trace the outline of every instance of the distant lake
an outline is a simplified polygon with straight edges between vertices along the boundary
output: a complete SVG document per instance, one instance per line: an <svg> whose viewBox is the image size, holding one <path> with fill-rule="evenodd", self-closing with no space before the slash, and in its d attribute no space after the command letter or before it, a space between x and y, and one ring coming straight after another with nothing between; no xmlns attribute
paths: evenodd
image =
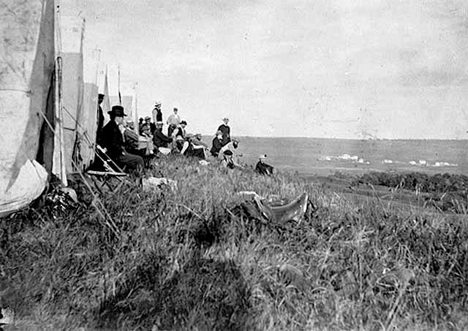
<svg viewBox="0 0 468 331"><path fill-rule="evenodd" d="M323 175L332 174L338 171L353 173L361 173L372 170L381 171L417 171L431 173L445 173L468 174L468 140L355 140L333 139L303 138L272 138L240 137L239 153L243 154L239 161L251 165L255 165L260 154L268 154L267 162L279 169L297 172L302 175ZM205 137L205 141L211 143L211 137Z"/></svg>

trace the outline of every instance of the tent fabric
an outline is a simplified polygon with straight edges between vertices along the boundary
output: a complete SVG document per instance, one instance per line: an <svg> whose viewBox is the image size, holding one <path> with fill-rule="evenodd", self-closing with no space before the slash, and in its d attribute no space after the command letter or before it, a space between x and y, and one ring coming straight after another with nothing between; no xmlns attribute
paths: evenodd
<svg viewBox="0 0 468 331"><path fill-rule="evenodd" d="M63 147L66 172L71 173L74 169L72 162L77 133L77 119L80 117L83 110L83 51L84 25L84 20L76 17L63 16L61 19L62 61L62 71L61 82L62 86L61 105L61 121L63 128Z"/></svg>
<svg viewBox="0 0 468 331"><path fill-rule="evenodd" d="M115 105L119 105L119 104L123 107L124 107L125 114L127 115L126 119L133 119L133 112L134 114L133 107L133 96L129 95L122 95L121 98L121 104L119 101L119 97L114 95L115 96L110 96L110 101L111 107Z"/></svg>
<svg viewBox="0 0 468 331"><path fill-rule="evenodd" d="M0 201L0 217L4 217L13 212L22 208L38 197L44 190L47 184L48 174L44 167L41 166L37 161L33 160L34 161L27 160L25 164L21 168L13 186L8 190L5 193Z"/></svg>
<svg viewBox="0 0 468 331"><path fill-rule="evenodd" d="M37 155L41 128L43 121L43 116L47 111L47 107L54 104L47 100L51 88L55 61L54 52L55 4L53 0L3 0L0 9L0 34L2 41L0 49L0 97L0 139L4 148L0 148L0 214L4 215L10 212L28 204L42 192L45 186L43 179L43 170L29 171L30 166L25 164L34 164L34 169L41 169L40 165L33 162ZM27 180L22 180L24 172L28 175Z"/></svg>
<svg viewBox="0 0 468 331"><path fill-rule="evenodd" d="M97 125L98 118L97 114L98 100L98 76L99 52L94 52L91 54L84 54L84 79L83 110L81 114L78 118L77 141L75 148L74 156L79 164L81 169L77 170L84 170L88 168L94 159L95 152L94 150L95 146Z"/></svg>
<svg viewBox="0 0 468 331"><path fill-rule="evenodd" d="M62 90L61 111L64 139L64 155L67 174L73 171L72 159L77 135L77 119L81 116L83 104L83 84L82 75L83 59L82 54L74 53L63 53L62 56L63 65L62 76Z"/></svg>
<svg viewBox="0 0 468 331"><path fill-rule="evenodd" d="M101 105L102 111L103 109L104 119L104 126L109 121L109 117L108 113L111 109L109 89L108 76L108 72L106 64L100 63L99 67L98 80L98 85L99 93L101 93L105 95L104 99Z"/></svg>
<svg viewBox="0 0 468 331"><path fill-rule="evenodd" d="M79 170L84 170L89 167L93 160L95 154L94 150L96 138L97 122L98 91L98 86L90 83L84 83L84 106L82 115L79 120L79 124L77 142L78 146L75 150L75 157L79 157L79 161L82 168Z"/></svg>

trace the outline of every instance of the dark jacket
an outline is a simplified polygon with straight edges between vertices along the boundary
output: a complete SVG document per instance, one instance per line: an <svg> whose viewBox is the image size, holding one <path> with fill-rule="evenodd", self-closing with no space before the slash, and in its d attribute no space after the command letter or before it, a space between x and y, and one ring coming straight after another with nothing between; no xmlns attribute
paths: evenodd
<svg viewBox="0 0 468 331"><path fill-rule="evenodd" d="M221 131L222 133L222 138L223 136L222 142L223 147L225 145L231 141L230 134L230 127L224 124L223 124L218 127L218 131Z"/></svg>
<svg viewBox="0 0 468 331"><path fill-rule="evenodd" d="M157 129L156 129L154 133L153 140L154 145L157 147L163 147L167 148L168 144L172 142L172 138L165 135L164 134L161 130Z"/></svg>
<svg viewBox="0 0 468 331"><path fill-rule="evenodd" d="M258 161L258 163L256 165L255 171L260 174L265 175L272 175L273 173L273 167L267 164L260 161Z"/></svg>
<svg viewBox="0 0 468 331"><path fill-rule="evenodd" d="M212 142L212 147L210 151L213 156L218 156L220 150L223 146L221 141L216 137L215 137Z"/></svg>
<svg viewBox="0 0 468 331"><path fill-rule="evenodd" d="M97 112L98 113L97 116L98 121L97 124L97 130L96 139L99 145L101 142L102 131L103 127L105 118L104 120L104 118L103 111L100 105L98 105Z"/></svg>
<svg viewBox="0 0 468 331"><path fill-rule="evenodd" d="M152 122L150 124L150 130L151 134L155 135L154 134L154 133L156 130L156 124Z"/></svg>
<svg viewBox="0 0 468 331"><path fill-rule="evenodd" d="M156 113L156 121L158 122L162 122L163 120L163 115L161 110L159 108Z"/></svg>
<svg viewBox="0 0 468 331"><path fill-rule="evenodd" d="M120 156L125 152L123 136L116 122L112 120L106 124L102 130L101 143L103 147L107 149L107 155L111 158L116 158Z"/></svg>

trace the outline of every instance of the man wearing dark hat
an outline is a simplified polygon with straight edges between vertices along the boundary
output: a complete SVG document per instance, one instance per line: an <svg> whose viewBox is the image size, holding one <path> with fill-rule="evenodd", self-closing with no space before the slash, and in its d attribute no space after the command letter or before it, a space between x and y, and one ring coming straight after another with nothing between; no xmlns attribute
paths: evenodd
<svg viewBox="0 0 468 331"><path fill-rule="evenodd" d="M144 167L144 161L142 157L128 153L125 149L123 135L120 127L123 122L123 117L127 116L124 112L124 107L117 105L112 107L112 110L107 113L110 115L110 120L102 130L102 135L101 144L107 151L108 156L121 167L127 166L129 169L138 173L142 172Z"/></svg>

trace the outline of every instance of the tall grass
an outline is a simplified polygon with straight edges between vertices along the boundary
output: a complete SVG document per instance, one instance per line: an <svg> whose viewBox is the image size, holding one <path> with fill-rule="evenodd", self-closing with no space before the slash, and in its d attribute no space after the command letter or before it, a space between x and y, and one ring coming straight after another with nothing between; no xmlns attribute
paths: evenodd
<svg viewBox="0 0 468 331"><path fill-rule="evenodd" d="M370 198L357 203L290 174L282 173L272 178L259 176L251 169L236 171L220 168L215 163L205 167L190 159L172 157L159 160L153 172L178 181L177 189L144 190L131 184L124 186L117 194L101 197L118 230L117 234L108 227L92 205L92 198L78 180L74 185L80 196L79 204L64 203L64 199L46 199L40 208L31 208L0 221L0 259L3 282L9 286L0 299L15 311L17 327L27 329L206 330L452 330L468 328L466 300L468 293L467 225L464 218L446 214L430 215L415 211L405 212ZM299 223L264 224L234 212L243 199L235 193L244 190L254 191L263 196L277 195L291 199L306 191L317 209Z"/></svg>

